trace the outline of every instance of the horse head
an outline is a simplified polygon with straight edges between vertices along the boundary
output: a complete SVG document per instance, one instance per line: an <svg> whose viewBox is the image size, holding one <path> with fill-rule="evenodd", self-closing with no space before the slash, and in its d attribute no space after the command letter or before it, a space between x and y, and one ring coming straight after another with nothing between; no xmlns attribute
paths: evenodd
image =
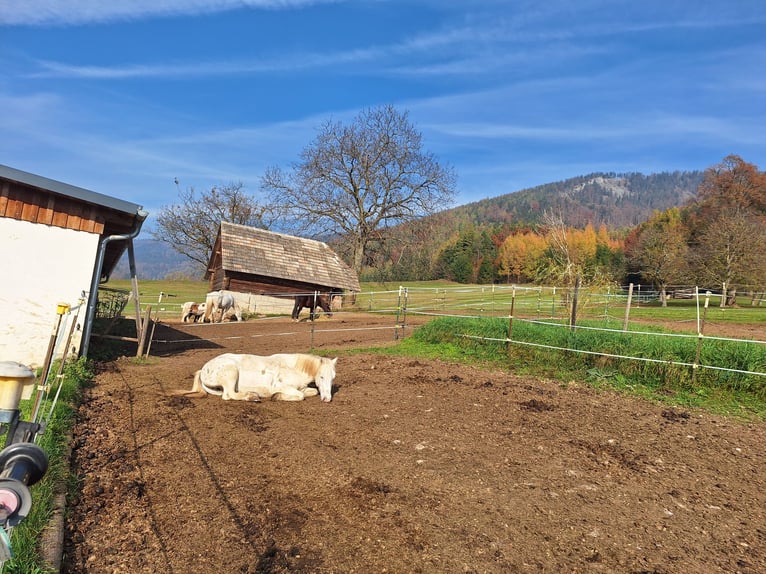
<svg viewBox="0 0 766 574"><path fill-rule="evenodd" d="M322 401L329 402L332 400L332 385L336 375L335 366L338 358L333 359L323 358L321 360L321 365L318 370L315 380Z"/></svg>
<svg viewBox="0 0 766 574"><path fill-rule="evenodd" d="M333 316L331 305L331 300L329 295L323 294L316 299L318 304L327 315L329 317Z"/></svg>

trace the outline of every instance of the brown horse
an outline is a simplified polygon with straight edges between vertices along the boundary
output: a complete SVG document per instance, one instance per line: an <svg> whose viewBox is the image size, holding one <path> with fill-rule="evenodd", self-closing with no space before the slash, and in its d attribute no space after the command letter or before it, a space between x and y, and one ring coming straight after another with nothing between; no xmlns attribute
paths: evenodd
<svg viewBox="0 0 766 574"><path fill-rule="evenodd" d="M332 316L332 314L329 295L325 294L310 294L308 295L296 295L294 307L292 313L292 319L298 321L301 310L305 307L309 308L310 312L310 320L314 322L316 314L315 309L319 306L328 316Z"/></svg>

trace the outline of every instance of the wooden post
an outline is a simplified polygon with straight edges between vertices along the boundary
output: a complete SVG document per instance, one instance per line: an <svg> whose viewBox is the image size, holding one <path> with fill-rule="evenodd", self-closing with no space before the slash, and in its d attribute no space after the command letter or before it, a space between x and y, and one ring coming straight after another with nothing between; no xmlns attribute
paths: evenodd
<svg viewBox="0 0 766 574"><path fill-rule="evenodd" d="M576 321L578 300L579 296L579 292L581 284L581 279L580 275L577 275L575 285L572 302L572 307L570 319L570 330L574 331L576 328Z"/></svg>
<svg viewBox="0 0 766 574"><path fill-rule="evenodd" d="M318 292L314 291L313 297L314 297L313 301L314 307L312 312L313 316L311 314L309 323L311 324L310 329L310 351L313 351L314 345L314 335L316 315L315 313L316 311L317 300L318 296Z"/></svg>
<svg viewBox="0 0 766 574"><path fill-rule="evenodd" d="M555 285L552 289L552 307L551 318L555 317L556 289Z"/></svg>
<svg viewBox="0 0 766 574"><path fill-rule="evenodd" d="M515 284L512 288L512 297L509 318L508 340L506 344L506 354L510 353L512 337L512 327L514 315L515 299Z"/></svg>
<svg viewBox="0 0 766 574"><path fill-rule="evenodd" d="M724 308L726 307L727 295L727 287L726 282L723 282L722 287L722 291L720 304L720 308Z"/></svg>
<svg viewBox="0 0 766 574"><path fill-rule="evenodd" d="M138 349L135 357L142 357L144 354L144 349L146 345L147 336L150 330L149 326L151 322L151 315L152 307L148 305L143 321L137 321L141 326L138 334Z"/></svg>
<svg viewBox="0 0 766 574"><path fill-rule="evenodd" d="M541 316L541 308L542 290L542 286L538 288L537 309L537 317L535 317L539 320Z"/></svg>
<svg viewBox="0 0 766 574"><path fill-rule="evenodd" d="M623 331L627 331L628 327L633 290L633 283L630 283L628 293L625 311L623 327Z"/></svg>

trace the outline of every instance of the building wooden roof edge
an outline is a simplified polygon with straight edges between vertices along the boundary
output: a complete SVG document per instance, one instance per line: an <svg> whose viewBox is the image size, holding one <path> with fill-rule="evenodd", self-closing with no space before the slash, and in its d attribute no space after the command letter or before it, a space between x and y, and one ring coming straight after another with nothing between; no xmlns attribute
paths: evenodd
<svg viewBox="0 0 766 574"><path fill-rule="evenodd" d="M143 211L143 206L69 184L58 181L0 164L0 179L5 179L17 182L43 190L73 198L88 203L126 213L134 216Z"/></svg>

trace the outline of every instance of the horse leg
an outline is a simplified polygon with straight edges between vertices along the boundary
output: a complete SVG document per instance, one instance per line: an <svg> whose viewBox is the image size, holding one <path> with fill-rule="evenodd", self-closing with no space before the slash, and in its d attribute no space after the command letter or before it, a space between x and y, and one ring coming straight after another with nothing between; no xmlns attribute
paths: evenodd
<svg viewBox="0 0 766 574"><path fill-rule="evenodd" d="M252 401L252 392L248 391L241 391L237 389L240 376L239 368L235 365L229 364L220 369L216 375L216 384L223 389L222 400L237 400Z"/></svg>
<svg viewBox="0 0 766 574"><path fill-rule="evenodd" d="M296 298L294 306L292 313L292 318L294 321L298 321L299 314L303 307L299 300Z"/></svg>
<svg viewBox="0 0 766 574"><path fill-rule="evenodd" d="M315 396L319 394L319 390L313 387L307 387L302 391L304 396L304 397Z"/></svg>
<svg viewBox="0 0 766 574"><path fill-rule="evenodd" d="M296 389L286 388L277 392L272 395L272 400L279 401L302 401L304 398L304 393Z"/></svg>

